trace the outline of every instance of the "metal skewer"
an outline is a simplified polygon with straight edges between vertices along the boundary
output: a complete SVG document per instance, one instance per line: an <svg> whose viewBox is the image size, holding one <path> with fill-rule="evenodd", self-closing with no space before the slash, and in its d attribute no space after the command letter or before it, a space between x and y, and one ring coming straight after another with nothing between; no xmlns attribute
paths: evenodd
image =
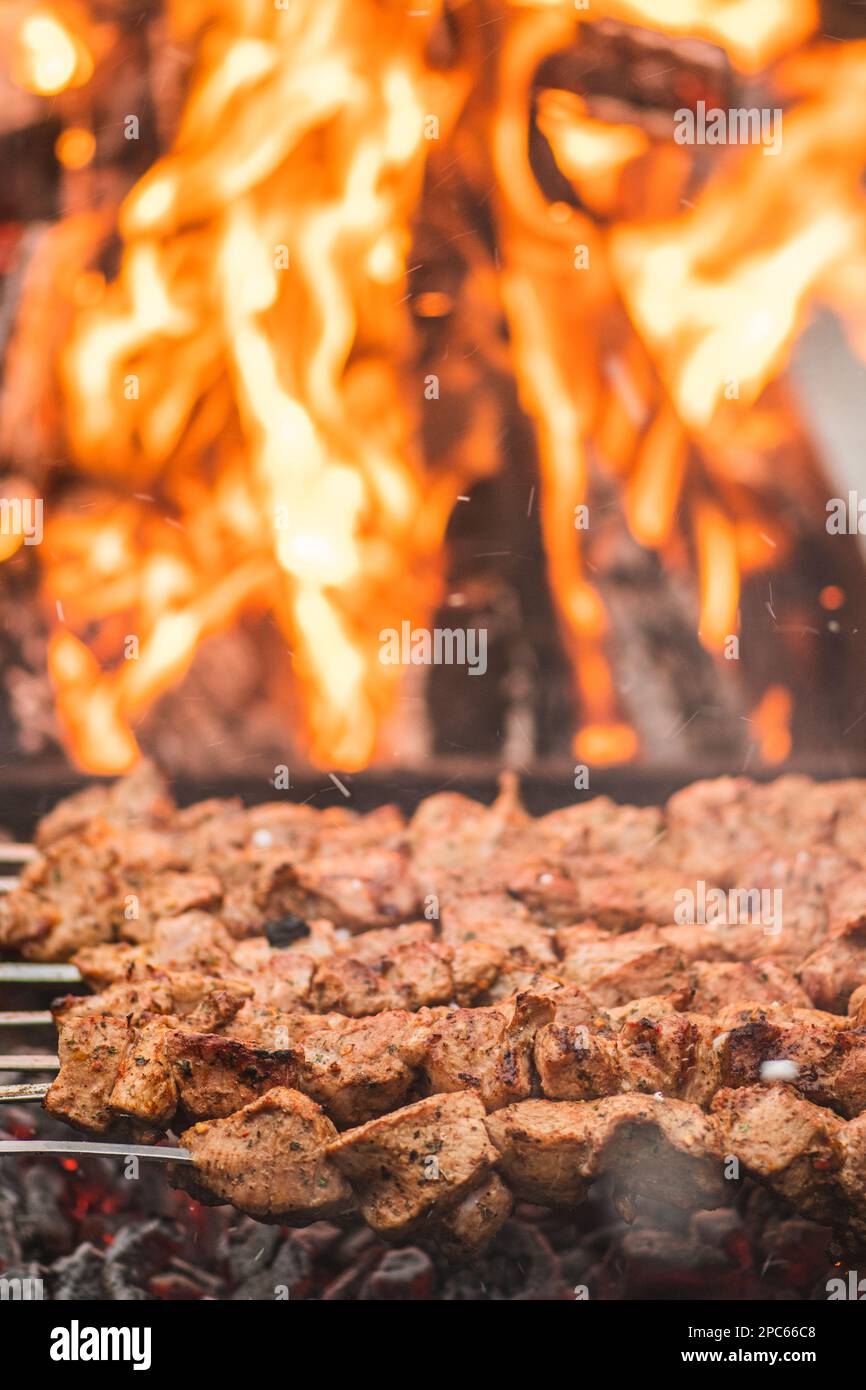
<svg viewBox="0 0 866 1390"><path fill-rule="evenodd" d="M19 1028L41 1026L50 1026L53 1022L53 1017L49 1011L0 1011L0 1028L7 1027Z"/></svg>
<svg viewBox="0 0 866 1390"><path fill-rule="evenodd" d="M41 983L54 984L82 982L82 976L76 967L68 964L19 962L0 962L0 983L28 984Z"/></svg>
<svg viewBox="0 0 866 1390"><path fill-rule="evenodd" d="M28 1103L34 1101L43 1101L49 1089L49 1083L23 1083L13 1085L0 1086L0 1104L9 1104Z"/></svg>
<svg viewBox="0 0 866 1390"><path fill-rule="evenodd" d="M25 863L30 862L36 858L39 852L33 844L0 842L0 863Z"/></svg>
<svg viewBox="0 0 866 1390"><path fill-rule="evenodd" d="M187 1149L176 1147L107 1143L99 1141L58 1141L37 1139L0 1141L0 1154L50 1154L87 1157L96 1155L126 1158L131 1156L165 1162L192 1162L192 1155Z"/></svg>
<svg viewBox="0 0 866 1390"><path fill-rule="evenodd" d="M40 1054L0 1054L0 1072L28 1071L41 1072L56 1072L59 1066L59 1059L56 1055Z"/></svg>

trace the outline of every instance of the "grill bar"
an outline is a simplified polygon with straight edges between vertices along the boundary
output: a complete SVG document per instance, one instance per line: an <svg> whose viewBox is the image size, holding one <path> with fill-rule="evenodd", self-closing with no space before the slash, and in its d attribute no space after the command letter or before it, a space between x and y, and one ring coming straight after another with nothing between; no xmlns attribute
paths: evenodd
<svg viewBox="0 0 866 1390"><path fill-rule="evenodd" d="M19 1028L51 1025L53 1021L52 1014L48 1011L0 1011L0 1028L6 1027Z"/></svg>

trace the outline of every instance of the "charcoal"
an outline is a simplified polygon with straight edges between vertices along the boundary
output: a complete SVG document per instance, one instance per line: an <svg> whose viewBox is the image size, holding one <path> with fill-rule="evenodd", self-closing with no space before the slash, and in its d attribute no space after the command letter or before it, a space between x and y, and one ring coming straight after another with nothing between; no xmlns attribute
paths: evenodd
<svg viewBox="0 0 866 1390"><path fill-rule="evenodd" d="M73 1247L74 1239L72 1222L64 1209L66 1186L64 1176L60 1171L39 1166L28 1168L24 1178L24 1209L19 1221L19 1228L25 1241L38 1243L41 1249L54 1256L68 1253Z"/></svg>
<svg viewBox="0 0 866 1390"><path fill-rule="evenodd" d="M312 1260L317 1260L333 1249L339 1241L342 1234L341 1229L327 1222L316 1222L307 1228L299 1230L294 1234L294 1238L308 1254Z"/></svg>
<svg viewBox="0 0 866 1390"><path fill-rule="evenodd" d="M240 1225L230 1228L226 1233L220 1249L221 1256L226 1262L232 1282L239 1285L245 1280L256 1275L263 1268L267 1268L273 1259L281 1238L279 1230L275 1227L261 1225L246 1219Z"/></svg>
<svg viewBox="0 0 866 1390"><path fill-rule="evenodd" d="M91 1245L83 1242L72 1254L55 1261L50 1273L49 1282L51 1298L55 1301L102 1300L105 1296L102 1279L104 1255Z"/></svg>
<svg viewBox="0 0 866 1390"><path fill-rule="evenodd" d="M356 1301L369 1271L373 1269L383 1257L383 1251L378 1241L367 1246L338 1276L325 1286L320 1295L322 1301Z"/></svg>
<svg viewBox="0 0 866 1390"><path fill-rule="evenodd" d="M118 1284L127 1284L142 1290L151 1278L164 1269L180 1238L178 1230L170 1223L157 1218L139 1226L127 1226L120 1233L114 1242L106 1258L106 1278Z"/></svg>
<svg viewBox="0 0 866 1390"><path fill-rule="evenodd" d="M288 913L281 917L268 921L264 927L264 932L271 946L275 948L284 948L299 940L304 939L310 935L311 929L309 923L302 918L292 913Z"/></svg>
<svg viewBox="0 0 866 1390"><path fill-rule="evenodd" d="M531 1225L512 1219L500 1231L482 1260L470 1266L446 1271L439 1297L445 1301L486 1301L552 1299L564 1298L565 1292L560 1265L550 1245L541 1232Z"/></svg>
<svg viewBox="0 0 866 1390"><path fill-rule="evenodd" d="M256 1300L260 1301L273 1300L278 1296L291 1298L302 1297L309 1291L312 1262L309 1255L293 1234L286 1237L276 1251L271 1262L267 1264L262 1260L255 1273L251 1273L238 1287L231 1297L236 1301Z"/></svg>
<svg viewBox="0 0 866 1390"><path fill-rule="evenodd" d="M385 1254L375 1270L365 1279L360 1292L360 1300L367 1301L423 1300L432 1297L435 1285L435 1269L430 1257L423 1251L413 1246L402 1249L389 1251Z"/></svg>
<svg viewBox="0 0 866 1390"><path fill-rule="evenodd" d="M192 1278L185 1274L171 1271L154 1277L150 1282L149 1291L154 1298L167 1301L199 1301L215 1297L197 1278Z"/></svg>
<svg viewBox="0 0 866 1390"><path fill-rule="evenodd" d="M21 1259L22 1250L16 1227L16 1209L18 1205L18 1199L10 1194L0 1196L0 1270L15 1264Z"/></svg>

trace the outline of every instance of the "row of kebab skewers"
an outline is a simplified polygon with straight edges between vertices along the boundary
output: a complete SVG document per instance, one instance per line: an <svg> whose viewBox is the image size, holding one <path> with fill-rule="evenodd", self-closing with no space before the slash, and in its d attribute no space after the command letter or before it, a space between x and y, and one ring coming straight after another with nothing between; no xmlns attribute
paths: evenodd
<svg viewBox="0 0 866 1390"><path fill-rule="evenodd" d="M600 798L534 819L525 813L509 778L490 809L448 791L426 799L408 823L390 806L364 816L279 802L251 808L226 800L177 809L157 772L145 763L131 777L63 801L38 827L35 856L0 903L0 949L35 962L71 961L95 993L55 1001L60 1068L45 1097L46 1109L93 1137L128 1145L155 1145L174 1134L191 1161L176 1165L171 1179L204 1201L227 1202L260 1219L295 1225L357 1212L387 1239L432 1239L454 1257L479 1252L507 1219L515 1199L571 1208L602 1175L612 1173L622 1210L644 1195L691 1209L728 1204L728 1182L749 1174L782 1195L802 1214L866 1239L866 823L861 783L785 778L764 787L736 778L696 784L659 808L621 807ZM770 920L683 921L683 890L693 887L697 903L754 888L776 891L783 910Z"/></svg>

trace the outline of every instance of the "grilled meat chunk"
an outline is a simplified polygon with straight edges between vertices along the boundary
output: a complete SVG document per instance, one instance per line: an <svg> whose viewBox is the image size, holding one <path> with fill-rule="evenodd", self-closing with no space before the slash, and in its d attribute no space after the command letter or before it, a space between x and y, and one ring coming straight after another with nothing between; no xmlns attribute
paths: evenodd
<svg viewBox="0 0 866 1390"><path fill-rule="evenodd" d="M195 1166L195 1182L241 1211L262 1220L301 1225L338 1216L353 1206L351 1189L327 1154L327 1146L336 1138L336 1130L319 1106L305 1095L286 1087L277 1087L226 1117L196 1124L182 1133L181 1142L191 1152ZM182 1169L178 1175L183 1179L188 1175Z"/></svg>
<svg viewBox="0 0 866 1390"><path fill-rule="evenodd" d="M557 938L565 954L558 968L563 978L574 982L588 992L596 1003L604 1007L615 1007L641 995L668 994L674 1001L685 1002L691 995L690 977L685 957L657 931L637 931L619 936L609 936L601 940L586 940L578 928L575 934L560 930Z"/></svg>
<svg viewBox="0 0 866 1390"><path fill-rule="evenodd" d="M88 1013L70 1020L61 1032L58 1049L61 1069L46 1095L45 1108L75 1127L94 1133L106 1133L115 1117L109 1106L110 1097L118 1076L129 1037L127 1020L110 1015Z"/></svg>
<svg viewBox="0 0 866 1390"><path fill-rule="evenodd" d="M297 1064L297 1086L321 1104L339 1128L362 1124L404 1103L419 1077L419 1069L435 1014L425 1010L418 1014L397 1010L354 1021L344 1020L339 1027L324 1025L310 1031L291 1050Z"/></svg>
<svg viewBox="0 0 866 1390"><path fill-rule="evenodd" d="M455 1206L438 1217L432 1229L435 1242L445 1256L455 1261L471 1258L484 1250L511 1214L514 1204L514 1196L496 1173L490 1173Z"/></svg>
<svg viewBox="0 0 866 1390"><path fill-rule="evenodd" d="M498 1168L517 1197L550 1205L574 1205L582 1201L588 1184L610 1171L624 1190L685 1208L723 1206L725 1199L721 1150L715 1129L698 1107L679 1101L636 1096L614 1096L584 1104L530 1100L496 1112L487 1119L487 1129L499 1153Z"/></svg>
<svg viewBox="0 0 866 1390"><path fill-rule="evenodd" d="M146 1123L162 1130L171 1122L178 1105L178 1087L174 1071L167 1055L166 1044L172 1020L164 1017L157 1017L144 1022L129 1040L124 1052L108 1102L111 1112L124 1115Z"/></svg>
<svg viewBox="0 0 866 1390"><path fill-rule="evenodd" d="M98 783L65 798L39 821L35 836L37 846L44 848L62 838L78 833L96 818L123 827L134 826L160 828L168 825L174 812L174 804L165 781L152 762L143 759L130 774L112 783Z"/></svg>
<svg viewBox="0 0 866 1390"><path fill-rule="evenodd" d="M553 1018L555 1007L551 995L518 994L513 1004L451 1011L433 1026L426 1043L424 1066L429 1090L434 1093L473 1090L488 1111L530 1097L533 1087L533 1044L537 1028Z"/></svg>
<svg viewBox="0 0 866 1390"><path fill-rule="evenodd" d="M176 1081L179 1103L184 1113L192 1120L225 1117L273 1087L294 1085L297 1069L296 1060L291 1052L269 1052L249 1046L235 1039L177 1029L168 1029L165 1041L165 1054Z"/></svg>
<svg viewBox="0 0 866 1390"><path fill-rule="evenodd" d="M772 960L757 959L749 962L699 962L695 964L692 976L694 987L691 1006L695 1011L708 1015L715 1015L724 1008L740 1001L753 1001L758 1004L789 1003L799 1007L808 1007L811 1001L791 972Z"/></svg>
<svg viewBox="0 0 866 1390"><path fill-rule="evenodd" d="M442 941L453 944L483 942L511 954L519 964L543 968L555 964L558 959L550 930L536 924L525 906L504 892L462 894L442 909Z"/></svg>
<svg viewBox="0 0 866 1390"><path fill-rule="evenodd" d="M713 1102L712 1115L720 1130L726 1152L737 1157L749 1173L790 1202L799 1211L815 1220L833 1222L840 1217L841 1197L831 1180L842 1163L837 1141L848 1127L832 1112L807 1102L783 1084L720 1091Z"/></svg>
<svg viewBox="0 0 866 1390"><path fill-rule="evenodd" d="M804 960L798 972L802 986L817 1007L838 1013L844 1013L852 994L866 982L866 913L846 926L842 932L832 937Z"/></svg>
<svg viewBox="0 0 866 1390"><path fill-rule="evenodd" d="M476 1095L460 1092L425 1099L347 1132L329 1146L328 1152L353 1188L365 1220L381 1236L389 1240L403 1237L434 1217L440 1217L458 1205L487 1175L497 1156L484 1125L484 1108Z"/></svg>

